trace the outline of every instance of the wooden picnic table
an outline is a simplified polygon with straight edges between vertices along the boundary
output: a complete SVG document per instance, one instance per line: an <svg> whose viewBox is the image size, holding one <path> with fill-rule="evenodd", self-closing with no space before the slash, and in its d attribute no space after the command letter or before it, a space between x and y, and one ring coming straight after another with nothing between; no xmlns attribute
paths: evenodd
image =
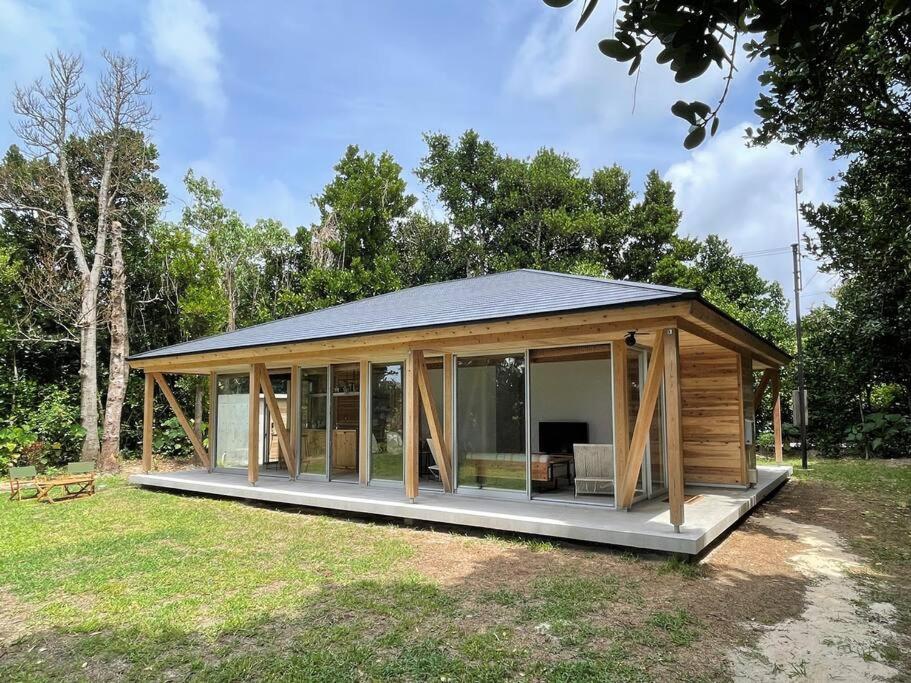
<svg viewBox="0 0 911 683"><path fill-rule="evenodd" d="M70 474L52 477L37 477L34 481L37 492L36 499L52 502L74 498L84 495L93 495L95 491L95 476L93 472L82 474ZM63 493L55 497L52 494L53 490L58 488L63 489Z"/></svg>
<svg viewBox="0 0 911 683"><path fill-rule="evenodd" d="M94 462L90 461L68 462L66 474L55 476L38 475L35 466L31 465L10 467L9 473L11 494L9 499L24 500L22 496L23 490L35 490L35 499L50 502L78 497L83 495L90 496L95 493L95 479ZM63 494L56 497L52 496L53 490L63 488Z"/></svg>

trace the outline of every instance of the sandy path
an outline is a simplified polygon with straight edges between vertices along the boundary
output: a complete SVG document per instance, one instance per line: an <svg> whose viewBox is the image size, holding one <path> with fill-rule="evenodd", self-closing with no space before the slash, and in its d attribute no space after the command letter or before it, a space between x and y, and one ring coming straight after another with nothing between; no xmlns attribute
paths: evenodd
<svg viewBox="0 0 911 683"><path fill-rule="evenodd" d="M788 563L809 579L804 612L799 617L785 620L770 627L759 626L754 648L737 648L728 654L735 681L858 681L887 680L896 674L896 670L878 661L877 647L894 635L890 627L894 609L888 602L865 605L858 585L851 573L863 567L861 559L845 550L840 535L823 527L800 523L775 515L754 518L754 522L771 532L794 538L800 545L800 550L786 559Z"/></svg>

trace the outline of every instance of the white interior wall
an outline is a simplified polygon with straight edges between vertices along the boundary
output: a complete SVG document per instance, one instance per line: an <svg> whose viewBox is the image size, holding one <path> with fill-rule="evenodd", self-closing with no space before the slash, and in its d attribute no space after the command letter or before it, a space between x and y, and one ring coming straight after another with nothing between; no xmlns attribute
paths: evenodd
<svg viewBox="0 0 911 683"><path fill-rule="evenodd" d="M611 365L609 360L585 360L531 363L530 386L531 452L539 451L539 421L575 421L588 422L589 442L613 444L612 421L612 398Z"/></svg>

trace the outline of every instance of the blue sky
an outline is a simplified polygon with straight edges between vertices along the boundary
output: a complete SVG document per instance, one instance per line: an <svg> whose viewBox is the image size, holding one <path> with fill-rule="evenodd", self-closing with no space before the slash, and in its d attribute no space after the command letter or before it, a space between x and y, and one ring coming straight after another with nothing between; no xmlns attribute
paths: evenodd
<svg viewBox="0 0 911 683"><path fill-rule="evenodd" d="M151 72L156 123L152 135L160 150L161 176L171 195L168 214L177 217L184 199L181 179L189 167L215 180L224 189L226 202L250 221L260 217L278 217L290 228L313 221L317 214L310 201L332 177L332 167L350 142L373 151L389 150L406 170L412 191L423 200L428 211L438 211L411 173L424 151L421 132L442 131L455 136L472 127L511 156L528 156L544 145L579 158L585 171L617 162L632 172L636 189L652 167L675 184L685 232L699 237L714 231L725 236L741 254L790 245L795 235L792 181L798 167L805 168L805 201L824 201L832 196L835 167L823 150L809 150L796 158L787 148L747 149L742 140L743 127L752 123L758 65L742 62L717 136L692 153L682 148L683 124L667 111L678 97L711 100L721 92L721 74L679 88L664 68L644 59L638 86L623 68L599 55L596 41L610 32L611 11L600 9L581 33L572 33L579 8L556 12L537 0L366 0L257 3L204 0L145 0L134 2L0 0L0 94L10 93L14 83L27 83L44 72L43 55L58 48L83 52L89 79L98 71L101 47L132 54ZM791 291L790 253L750 257L766 277L777 279ZM805 264L806 297L809 304L822 302L831 280ZM0 119L12 120L8 94L0 100ZM15 140L8 124L0 130L3 149Z"/></svg>

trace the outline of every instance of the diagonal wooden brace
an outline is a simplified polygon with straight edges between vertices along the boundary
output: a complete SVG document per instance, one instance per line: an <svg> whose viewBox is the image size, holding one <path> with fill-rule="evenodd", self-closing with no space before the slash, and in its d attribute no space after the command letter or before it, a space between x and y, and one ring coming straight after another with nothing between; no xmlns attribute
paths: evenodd
<svg viewBox="0 0 911 683"><path fill-rule="evenodd" d="M171 389L162 374L158 372L150 373L166 398L169 405L183 430L190 441L198 457L207 469L210 465L210 459L208 453L177 402Z"/></svg>
<svg viewBox="0 0 911 683"><path fill-rule="evenodd" d="M260 386L266 401L270 416L276 427L279 444L279 449L285 461L288 472L291 477L295 476L294 456L289 432L284 423L280 410L268 373L264 364L256 364L256 370Z"/></svg>

